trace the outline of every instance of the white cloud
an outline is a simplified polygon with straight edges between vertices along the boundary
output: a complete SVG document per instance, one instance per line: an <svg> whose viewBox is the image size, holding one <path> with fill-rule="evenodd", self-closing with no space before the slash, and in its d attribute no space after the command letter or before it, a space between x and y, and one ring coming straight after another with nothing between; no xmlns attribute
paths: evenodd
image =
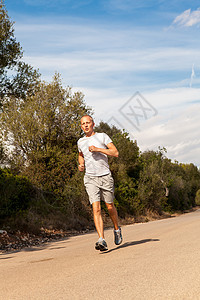
<svg viewBox="0 0 200 300"><path fill-rule="evenodd" d="M194 63L192 66L191 78L190 81L190 87L192 87L193 79L194 81L195 76Z"/></svg>
<svg viewBox="0 0 200 300"><path fill-rule="evenodd" d="M152 74L155 72L163 72L161 79L168 72L179 72L188 71L187 85L190 86L190 71L192 63L198 64L200 60L200 53L198 47L182 46L187 41L181 41L181 46L176 45L175 47L171 42L162 44L164 40L169 38L168 32L159 32L152 30L146 30L132 28L126 29L120 29L115 26L108 27L105 25L94 24L94 26L87 24L82 25L81 20L76 19L73 21L71 20L66 23L44 23L29 23L26 25L18 23L16 27L16 31L19 41L23 40L24 57L27 62L40 69L41 73L45 76L51 72L51 76L56 71L68 76L70 82L83 86L86 81L91 84L99 83L101 85L109 82L114 85L125 84L126 77L138 86L144 85L144 81L140 74L148 73L151 86L153 79ZM170 38L177 41L177 36ZM153 85L159 84L155 79ZM182 80L187 79L183 76ZM198 40L194 43L198 44ZM137 83L140 79L140 84Z"/></svg>
<svg viewBox="0 0 200 300"><path fill-rule="evenodd" d="M200 23L200 8L199 8L195 11L191 11L191 9L186 10L181 14L175 18L172 24L173 25L175 25L183 27L191 27L195 25Z"/></svg>
<svg viewBox="0 0 200 300"><path fill-rule="evenodd" d="M158 91L152 95L146 96L149 101L153 103L151 99L154 99L154 106L157 102L158 115L155 117L146 121L147 122L141 124L141 132L132 131L142 151L149 149L157 150L159 146L167 148L168 154L167 156L173 160L178 160L179 162L192 163L200 167L200 159L199 155L200 147L200 140L199 136L200 120L199 116L200 106L200 89L185 89L164 90L160 91L160 96ZM158 97L164 101L158 103Z"/></svg>
<svg viewBox="0 0 200 300"><path fill-rule="evenodd" d="M76 51L78 52L63 53L59 56L53 55L46 55L42 56L36 55L28 57L29 56L24 56L25 59L31 63L36 66L38 64L42 68L55 69L55 66L62 69L69 68L76 68L85 69L85 73L96 72L104 72L127 71L125 72L134 71L159 71L178 70L180 71L190 67L187 57L194 55L198 55L200 60L200 55L199 51L194 50L189 51L174 49L174 51L169 51L173 49L159 49L140 51L130 51L122 52L124 51L113 52L112 49L105 52L99 51L92 52L88 51L82 52ZM185 62L180 63L185 57Z"/></svg>
<svg viewBox="0 0 200 300"><path fill-rule="evenodd" d="M200 61L200 54L199 50L193 49L188 50L173 48L175 49L167 48L155 49L136 50L122 49L117 50L113 49L90 51L71 51L63 52L58 55L54 53L50 54L45 54L35 53L31 56L24 56L25 61L37 68L39 67L43 75L44 75L48 72L53 74L55 70L64 75L65 71L71 82L79 80L81 85L88 80L89 84L96 82L96 84L110 81L111 86L114 83L122 84L128 75L129 76L128 81L132 78L133 82L137 80L137 74L143 72L149 72L149 76L151 76L152 72L164 72L162 76L167 72L180 72L188 70L188 80L187 84L189 87L189 71L191 67L191 60L193 56ZM127 74L132 74L131 77Z"/></svg>

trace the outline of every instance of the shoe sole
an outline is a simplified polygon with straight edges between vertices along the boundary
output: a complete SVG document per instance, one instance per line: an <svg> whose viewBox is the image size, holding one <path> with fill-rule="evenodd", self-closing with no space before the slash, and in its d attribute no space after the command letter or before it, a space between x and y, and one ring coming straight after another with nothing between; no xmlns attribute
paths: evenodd
<svg viewBox="0 0 200 300"><path fill-rule="evenodd" d="M108 248L102 245L99 245L99 247L100 249L98 250L103 251L107 251L108 249Z"/></svg>
<svg viewBox="0 0 200 300"><path fill-rule="evenodd" d="M121 241L117 243L115 242L116 245L120 245L121 244L123 240L121 238Z"/></svg>

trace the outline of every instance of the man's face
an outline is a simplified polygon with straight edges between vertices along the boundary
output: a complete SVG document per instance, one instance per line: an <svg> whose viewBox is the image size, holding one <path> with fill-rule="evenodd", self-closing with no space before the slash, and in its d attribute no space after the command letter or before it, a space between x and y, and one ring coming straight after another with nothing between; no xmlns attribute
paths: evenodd
<svg viewBox="0 0 200 300"><path fill-rule="evenodd" d="M91 135L93 132L94 124L92 120L89 116L84 116L86 117L82 117L81 122L81 127L85 134L87 135Z"/></svg>

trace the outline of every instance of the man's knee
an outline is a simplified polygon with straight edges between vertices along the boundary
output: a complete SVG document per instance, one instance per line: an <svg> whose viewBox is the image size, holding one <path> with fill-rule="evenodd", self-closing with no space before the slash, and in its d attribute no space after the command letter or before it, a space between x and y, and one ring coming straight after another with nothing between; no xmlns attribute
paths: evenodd
<svg viewBox="0 0 200 300"><path fill-rule="evenodd" d="M106 203L107 208L109 212L113 212L111 211L115 210L115 208L114 203Z"/></svg>
<svg viewBox="0 0 200 300"><path fill-rule="evenodd" d="M100 214L101 212L101 206L99 201L95 201L97 202L93 202L92 206L93 208L93 213L96 214Z"/></svg>

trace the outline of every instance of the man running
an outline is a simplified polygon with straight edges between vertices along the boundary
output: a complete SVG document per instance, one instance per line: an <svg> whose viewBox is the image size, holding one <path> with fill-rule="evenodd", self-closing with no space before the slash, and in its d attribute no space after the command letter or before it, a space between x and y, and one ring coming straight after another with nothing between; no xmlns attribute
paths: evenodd
<svg viewBox="0 0 200 300"><path fill-rule="evenodd" d="M96 250L104 251L108 250L107 244L104 237L104 232L100 201L101 199L105 201L109 214L114 226L114 232L115 244L118 245L122 243L122 238L121 229L118 225L118 214L113 202L114 198L114 182L109 168L107 155L111 156L118 157L118 151L110 138L107 134L94 132L94 122L91 116L86 115L81 118L81 127L85 134L84 138L79 138L78 143L79 156L78 160L79 164L78 168L81 172L85 170L84 180L84 184L89 197L90 204L92 205L95 225L99 238L95 245Z"/></svg>

